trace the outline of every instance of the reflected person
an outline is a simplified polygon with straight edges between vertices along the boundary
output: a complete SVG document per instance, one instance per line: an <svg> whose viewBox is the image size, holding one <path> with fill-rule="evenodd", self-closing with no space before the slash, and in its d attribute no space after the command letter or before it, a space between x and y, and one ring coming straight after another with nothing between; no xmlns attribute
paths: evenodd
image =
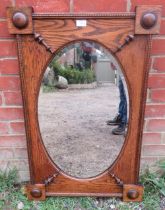
<svg viewBox="0 0 165 210"><path fill-rule="evenodd" d="M113 126L117 125L117 127L113 129L112 130L112 134L117 135L125 135L125 133L127 122L127 100L126 93L124 87L123 81L124 77L121 73L119 76L119 79L118 84L120 100L118 108L118 112L114 118L115 119L109 120L107 121L107 125L109 125ZM113 70L116 70L116 68L112 62L111 64L111 68L112 66Z"/></svg>

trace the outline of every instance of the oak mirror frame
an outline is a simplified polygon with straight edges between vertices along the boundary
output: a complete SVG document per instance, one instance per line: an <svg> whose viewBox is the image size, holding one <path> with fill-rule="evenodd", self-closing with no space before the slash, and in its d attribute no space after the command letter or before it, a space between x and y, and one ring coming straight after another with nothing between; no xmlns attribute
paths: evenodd
<svg viewBox="0 0 165 210"><path fill-rule="evenodd" d="M105 197L112 196L121 197L125 201L142 201L143 187L138 184L141 146L147 87L147 82L149 66L151 35L159 33L160 23L160 6L140 6L136 9L136 13L89 13L83 14L79 13L67 14L69 13L45 14L35 14L31 7L23 8L19 8L11 7L7 8L8 24L9 32L16 35L18 47L18 54L20 66L20 75L24 109L26 131L30 173L30 184L26 185L28 199L39 200L43 200L48 196L100 196ZM46 68L58 51L68 44L85 40L91 41L102 44L116 59L121 65L127 84L129 96L129 122L128 129L124 144L117 158L107 170L95 177L82 179L70 176L61 171L58 167L52 160L45 149L39 127L38 118L38 98L41 82ZM153 25L150 20L145 20L145 28L142 27L142 16L147 13L156 14ZM146 27L148 21L150 26ZM19 13L18 17L15 13Z"/></svg>

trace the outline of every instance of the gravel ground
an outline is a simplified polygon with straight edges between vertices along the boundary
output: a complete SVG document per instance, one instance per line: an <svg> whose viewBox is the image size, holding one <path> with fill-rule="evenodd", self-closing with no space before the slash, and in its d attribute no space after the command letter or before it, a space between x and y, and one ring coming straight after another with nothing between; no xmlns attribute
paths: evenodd
<svg viewBox="0 0 165 210"><path fill-rule="evenodd" d="M96 88L92 89L72 90L60 90L55 92L43 93L41 90L39 97L39 105L38 107L40 128L44 143L50 156L57 165L68 174L77 177L85 178L97 175L107 169L114 161L117 157L122 147L124 140L124 136L115 136L111 134L111 131L114 127L106 125L106 121L113 118L116 113L118 108L119 98L118 87L109 83L100 85Z"/></svg>

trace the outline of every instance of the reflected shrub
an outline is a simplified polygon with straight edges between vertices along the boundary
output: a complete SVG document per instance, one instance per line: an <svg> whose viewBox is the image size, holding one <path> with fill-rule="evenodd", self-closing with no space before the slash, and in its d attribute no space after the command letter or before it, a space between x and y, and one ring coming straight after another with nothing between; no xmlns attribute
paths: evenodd
<svg viewBox="0 0 165 210"><path fill-rule="evenodd" d="M93 71L90 69L86 69L80 70L75 68L67 67L62 67L56 62L52 62L51 66L51 68L52 66L56 76L62 76L67 79L69 85L70 84L86 84L94 82L96 80L94 71Z"/></svg>
<svg viewBox="0 0 165 210"><path fill-rule="evenodd" d="M85 84L94 82L95 80L94 72L89 69L86 69L82 71L80 71L76 69L66 68L66 69L59 71L59 75L65 77L68 81L69 84Z"/></svg>

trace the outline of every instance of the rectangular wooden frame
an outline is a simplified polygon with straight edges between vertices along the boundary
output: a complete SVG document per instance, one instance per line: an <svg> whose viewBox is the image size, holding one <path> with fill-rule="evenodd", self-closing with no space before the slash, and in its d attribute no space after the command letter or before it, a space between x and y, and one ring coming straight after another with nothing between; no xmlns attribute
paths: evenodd
<svg viewBox="0 0 165 210"><path fill-rule="evenodd" d="M147 82L149 65L150 43L151 43L150 36L141 34L140 36L135 34L135 21L136 13L110 13L66 14L36 14L26 13L33 10L25 10L26 17L30 19L30 25L24 28L18 28L16 23L13 24L13 14L20 12L24 14L24 9L13 8L8 10L8 19L11 33L17 34L18 51L20 66L20 71L21 85L23 98L28 150L31 184L27 186L27 194L30 199L43 200L47 196L115 196L122 197L127 201L141 201L143 188L138 186L141 144L144 116L144 109L146 100ZM130 101L130 117L127 135L124 145L119 155L110 168L100 175L89 179L78 179L67 175L59 169L57 165L52 161L47 152L43 143L39 128L37 107L39 90L42 78L46 67L58 50L67 44L80 40L91 40L100 43L110 50L114 55L121 65L127 82ZM78 18L87 20L87 26L81 28L76 26L75 22Z"/></svg>

